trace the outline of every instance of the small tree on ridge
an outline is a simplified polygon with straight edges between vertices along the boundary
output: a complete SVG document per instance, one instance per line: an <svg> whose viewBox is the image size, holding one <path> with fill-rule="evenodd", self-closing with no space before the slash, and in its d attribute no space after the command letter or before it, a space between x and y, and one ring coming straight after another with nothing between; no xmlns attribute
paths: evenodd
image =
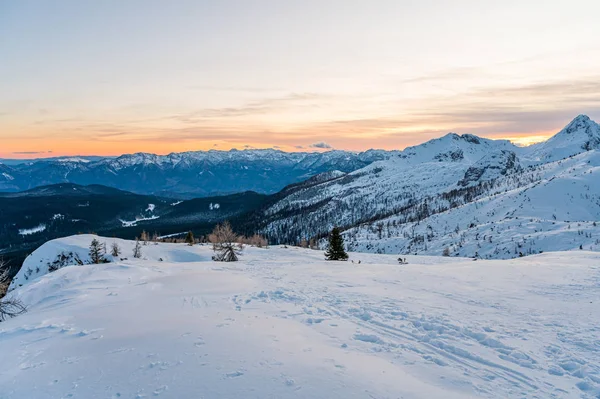
<svg viewBox="0 0 600 399"><path fill-rule="evenodd" d="M334 227L331 232L329 236L329 245L327 250L325 254L327 260L344 261L348 260L348 255L345 250L343 238L338 227Z"/></svg>
<svg viewBox="0 0 600 399"><path fill-rule="evenodd" d="M106 262L105 255L105 248L95 237L91 243L89 249L89 253L90 259L93 264L98 264Z"/></svg>
<svg viewBox="0 0 600 399"><path fill-rule="evenodd" d="M213 231L209 236L209 240L213 245L213 249L215 253L213 260L218 261L231 262L238 261L238 257L243 249L243 245L238 243L240 237L234 233L229 222L225 221L224 223L217 225Z"/></svg>

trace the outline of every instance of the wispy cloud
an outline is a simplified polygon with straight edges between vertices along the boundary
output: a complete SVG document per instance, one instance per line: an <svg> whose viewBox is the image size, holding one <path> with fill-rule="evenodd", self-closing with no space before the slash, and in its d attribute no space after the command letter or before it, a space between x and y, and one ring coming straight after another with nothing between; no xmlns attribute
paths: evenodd
<svg viewBox="0 0 600 399"><path fill-rule="evenodd" d="M309 147L313 148L326 149L331 149L332 147L332 146L325 142L321 141L322 142L317 142L312 144L311 143Z"/></svg>
<svg viewBox="0 0 600 399"><path fill-rule="evenodd" d="M51 151L15 151L11 153L15 155L31 155L48 154L53 152Z"/></svg>

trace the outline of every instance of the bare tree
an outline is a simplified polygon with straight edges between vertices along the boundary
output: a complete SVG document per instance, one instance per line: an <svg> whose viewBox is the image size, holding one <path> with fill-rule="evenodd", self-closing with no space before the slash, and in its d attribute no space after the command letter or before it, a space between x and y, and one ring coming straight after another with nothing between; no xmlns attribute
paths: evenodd
<svg viewBox="0 0 600 399"><path fill-rule="evenodd" d="M212 260L219 261L230 262L237 261L243 247L243 244L238 243L240 239L238 235L234 233L228 221L216 226L212 233L209 236L209 240L213 245L213 249L215 253Z"/></svg>
<svg viewBox="0 0 600 399"><path fill-rule="evenodd" d="M143 245L147 245L147 243L150 239L149 234L144 230L143 230L140 237L140 240L143 241Z"/></svg>
<svg viewBox="0 0 600 399"><path fill-rule="evenodd" d="M266 238L258 234L254 234L253 236L248 239L250 245L260 248L263 248L268 246L268 242Z"/></svg>
<svg viewBox="0 0 600 399"><path fill-rule="evenodd" d="M26 312L27 309L21 300L12 297L8 298L7 293L10 282L8 275L8 269L4 267L6 264L0 259L0 322L4 321L9 318L15 317Z"/></svg>

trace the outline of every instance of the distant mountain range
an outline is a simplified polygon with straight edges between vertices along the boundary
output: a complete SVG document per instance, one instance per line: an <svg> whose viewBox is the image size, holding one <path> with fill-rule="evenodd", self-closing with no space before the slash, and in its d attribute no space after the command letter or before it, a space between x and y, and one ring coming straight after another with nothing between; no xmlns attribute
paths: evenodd
<svg viewBox="0 0 600 399"><path fill-rule="evenodd" d="M313 152L285 152L271 149L259 150L204 151L176 153L163 156L145 153L128 154L113 158L100 159L81 157L53 158L9 165L0 163L0 192L11 192L25 190L40 186L61 183L73 183L81 185L99 184L141 194L151 194L179 198L201 197L237 193L251 190L260 193L275 193L287 185L307 179L317 174L334 170L349 172L359 169L375 161L386 159L394 155L394 151L371 150L359 153L343 151Z"/></svg>
<svg viewBox="0 0 600 399"><path fill-rule="evenodd" d="M322 239L333 226L340 226L350 249L367 252L463 256L486 258L508 258L554 250L600 250L600 125L581 114L548 141L526 147L518 147L505 140L492 140L466 134L450 134L401 151L369 151L358 154L336 151L321 153L285 153L273 150L187 153L164 156L138 154L97 161L65 160L38 162L16 169L0 164L5 189L27 173L49 176L112 176L122 184L160 193L174 191L202 193L253 186L266 193L287 184L281 191L267 195L248 190L225 196L213 196L188 200L168 198L163 195L136 194L104 186L63 183L39 187L20 193L0 193L0 256L27 252L49 239L79 232L92 232L132 239L143 230L168 235L192 230L197 234L206 234L219 221L230 219L238 232L246 234L263 233L274 243L298 243L304 239Z"/></svg>

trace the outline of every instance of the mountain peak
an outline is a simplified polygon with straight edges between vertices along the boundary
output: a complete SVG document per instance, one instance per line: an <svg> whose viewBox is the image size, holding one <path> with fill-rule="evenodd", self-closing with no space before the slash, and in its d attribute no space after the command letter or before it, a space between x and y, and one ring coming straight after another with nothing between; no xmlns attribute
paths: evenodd
<svg viewBox="0 0 600 399"><path fill-rule="evenodd" d="M564 133L571 134L575 132L580 130L585 129L594 124L596 124L586 115L580 114L571 121L563 130Z"/></svg>

